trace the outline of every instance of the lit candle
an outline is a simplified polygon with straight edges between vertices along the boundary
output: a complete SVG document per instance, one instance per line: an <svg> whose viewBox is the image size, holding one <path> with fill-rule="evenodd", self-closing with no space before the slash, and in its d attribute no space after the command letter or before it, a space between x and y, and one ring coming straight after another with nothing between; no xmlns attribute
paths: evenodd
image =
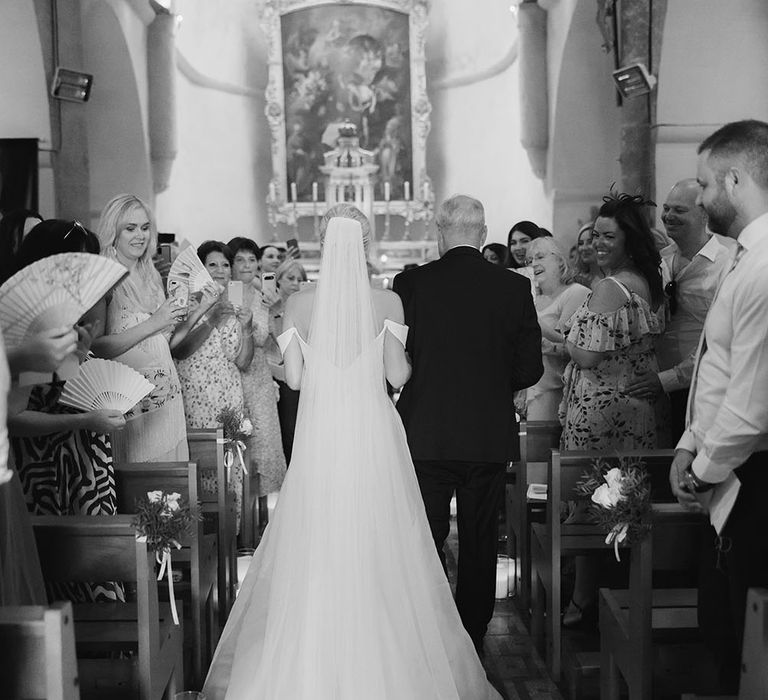
<svg viewBox="0 0 768 700"><path fill-rule="evenodd" d="M423 199L424 202L428 202L429 198L429 186L427 182L424 182L422 187Z"/></svg>
<svg viewBox="0 0 768 700"><path fill-rule="evenodd" d="M384 183L384 197L385 201L389 202L391 193L390 188L390 182L388 181Z"/></svg>
<svg viewBox="0 0 768 700"><path fill-rule="evenodd" d="M276 189L274 181L270 181L269 186L269 195L270 201L275 201L276 197Z"/></svg>
<svg viewBox="0 0 768 700"><path fill-rule="evenodd" d="M312 201L317 203L318 199L318 183L313 181L312 186Z"/></svg>
<svg viewBox="0 0 768 700"><path fill-rule="evenodd" d="M297 187L295 182L292 182L290 186L291 198L292 202L295 203L297 202Z"/></svg>
<svg viewBox="0 0 768 700"><path fill-rule="evenodd" d="M410 184L407 180L404 184L404 198L406 201L410 199Z"/></svg>
<svg viewBox="0 0 768 700"><path fill-rule="evenodd" d="M497 561L495 596L498 599L507 598L509 591L508 584L509 578L508 563L506 558L499 557Z"/></svg>

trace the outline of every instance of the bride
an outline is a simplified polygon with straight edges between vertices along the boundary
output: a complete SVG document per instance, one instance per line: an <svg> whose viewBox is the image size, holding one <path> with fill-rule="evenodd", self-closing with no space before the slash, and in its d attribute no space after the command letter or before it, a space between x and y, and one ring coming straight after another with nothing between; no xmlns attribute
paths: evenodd
<svg viewBox="0 0 768 700"><path fill-rule="evenodd" d="M326 214L327 230L324 240L319 283L291 296L284 315L284 333L277 339L284 356L287 383L301 391L293 455L276 510L250 567L225 628L204 687L207 700L361 700L497 700L500 696L490 685L472 643L461 622L431 536L402 425L386 390L385 379L400 387L411 374L404 348L407 331L399 298L389 291L370 289L366 266L369 225L360 211L349 205L337 205Z"/></svg>

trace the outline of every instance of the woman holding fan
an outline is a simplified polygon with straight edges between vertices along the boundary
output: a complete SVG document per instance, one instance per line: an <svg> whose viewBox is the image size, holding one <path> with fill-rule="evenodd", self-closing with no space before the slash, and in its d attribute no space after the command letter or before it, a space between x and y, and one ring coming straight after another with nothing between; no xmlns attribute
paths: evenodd
<svg viewBox="0 0 768 700"><path fill-rule="evenodd" d="M102 211L97 231L102 254L114 259L129 269L129 275L113 292L98 312L104 333L93 342L92 349L97 356L122 362L143 374L156 388L147 401L129 412L126 429L114 438L113 448L116 460L128 462L167 461L183 461L188 459L185 417L179 381L170 349L183 338L194 319L184 320L187 310L166 299L159 273L155 269L152 258L157 245L157 231L151 209L135 195L123 194L111 199Z"/></svg>

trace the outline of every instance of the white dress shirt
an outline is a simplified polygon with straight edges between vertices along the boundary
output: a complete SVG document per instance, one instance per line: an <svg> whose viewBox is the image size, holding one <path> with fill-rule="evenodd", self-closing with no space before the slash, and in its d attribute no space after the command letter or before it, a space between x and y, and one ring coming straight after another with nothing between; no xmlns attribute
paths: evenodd
<svg viewBox="0 0 768 700"><path fill-rule="evenodd" d="M732 239L713 234L688 263L674 243L661 251L662 259L661 269L664 287L672 280L677 284L676 296L677 306L676 313L669 318L664 333L656 340L656 352L660 370L658 376L664 390L668 392L689 388L694 366L695 354L706 317L719 282L729 267L735 243Z"/></svg>
<svg viewBox="0 0 768 700"><path fill-rule="evenodd" d="M746 461L753 452L768 450L768 212L753 221L741 233L738 240L741 247L737 263L725 276L712 304L704 326L705 350L698 359L698 368L692 389L690 425L676 446L696 454L692 468L697 477L709 482L734 484L732 472ZM716 490L713 503L719 498ZM732 506L735 494L726 509Z"/></svg>

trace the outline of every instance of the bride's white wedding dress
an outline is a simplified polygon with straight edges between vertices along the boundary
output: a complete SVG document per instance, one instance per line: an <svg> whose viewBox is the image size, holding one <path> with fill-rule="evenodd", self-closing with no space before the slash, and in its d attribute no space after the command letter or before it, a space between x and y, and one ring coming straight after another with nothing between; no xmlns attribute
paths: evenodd
<svg viewBox="0 0 768 700"><path fill-rule="evenodd" d="M383 357L385 334L391 333L404 344L407 328L388 320L378 333L368 280L359 224L348 219L330 220L308 339L304 340L292 326L279 338L283 353L290 343L299 343L305 361L293 455L274 515L256 552L221 639L203 690L209 700L495 700L500 697L488 682L473 645L460 620L428 526L402 423L385 389Z"/></svg>

